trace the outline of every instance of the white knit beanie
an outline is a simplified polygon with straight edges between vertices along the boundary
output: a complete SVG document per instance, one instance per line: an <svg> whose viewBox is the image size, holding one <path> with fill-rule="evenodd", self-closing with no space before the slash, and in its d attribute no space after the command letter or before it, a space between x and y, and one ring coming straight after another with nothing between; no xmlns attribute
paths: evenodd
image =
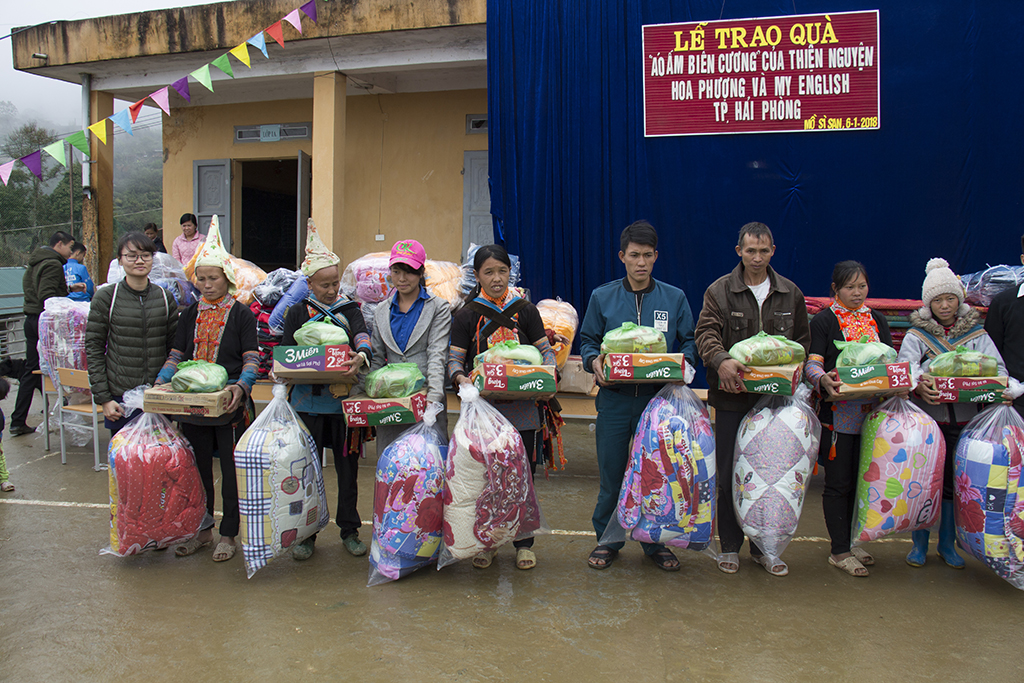
<svg viewBox="0 0 1024 683"><path fill-rule="evenodd" d="M931 258L926 265L926 276L922 288L923 307L918 311L922 318L932 319L932 312L930 306L932 300L941 295L948 294L956 296L960 305L956 316L961 316L965 314L968 308L964 302L965 296L965 291L959 277L952 272L947 261L941 258Z"/></svg>

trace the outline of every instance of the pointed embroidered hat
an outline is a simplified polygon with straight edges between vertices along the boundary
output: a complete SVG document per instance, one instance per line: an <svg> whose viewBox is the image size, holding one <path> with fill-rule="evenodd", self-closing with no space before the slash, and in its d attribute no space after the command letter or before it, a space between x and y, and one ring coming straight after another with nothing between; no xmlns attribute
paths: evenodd
<svg viewBox="0 0 1024 683"><path fill-rule="evenodd" d="M222 269L230 284L228 293L233 296L236 291L236 277L230 255L223 246L220 233L218 216L215 214L212 218L206 240L200 249L195 262L196 268L205 266L218 267Z"/></svg>
<svg viewBox="0 0 1024 683"><path fill-rule="evenodd" d="M301 265L301 271L308 278L321 269L340 264L340 258L326 247L319 235L313 219L309 218L307 222L307 241L305 249L306 256Z"/></svg>

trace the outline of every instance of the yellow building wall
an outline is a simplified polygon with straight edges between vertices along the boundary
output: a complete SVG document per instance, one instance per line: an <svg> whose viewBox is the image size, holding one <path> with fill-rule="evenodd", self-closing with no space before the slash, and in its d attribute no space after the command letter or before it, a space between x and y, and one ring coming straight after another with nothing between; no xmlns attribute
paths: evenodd
<svg viewBox="0 0 1024 683"><path fill-rule="evenodd" d="M487 135L466 135L466 114L486 114L486 90L356 96L346 98L347 117L346 148L345 240L334 248L345 264L367 252L388 250L399 239L415 238L423 243L431 259L458 261L462 250L463 151L487 150ZM176 109L164 124L163 223L164 241L168 248L180 232L178 218L193 209L193 160L225 158L235 160L296 158L299 149L315 157L331 150L312 150L310 141L234 144L234 126L313 121L313 100L295 100ZM234 224L241 216L236 203L232 210ZM374 241L377 233L384 235L384 241ZM295 239L290 233L281 240ZM232 185L238 186L238 173Z"/></svg>

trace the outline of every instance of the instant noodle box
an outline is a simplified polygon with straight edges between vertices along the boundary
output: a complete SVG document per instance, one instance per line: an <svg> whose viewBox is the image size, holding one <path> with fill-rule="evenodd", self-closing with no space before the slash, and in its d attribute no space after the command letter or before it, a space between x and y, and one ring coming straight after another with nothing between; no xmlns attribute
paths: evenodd
<svg viewBox="0 0 1024 683"><path fill-rule="evenodd" d="M176 392L167 384L145 390L143 409L145 413L156 413L166 415L188 415L204 417L219 417L225 414L232 399L232 393L227 388L217 392L197 393Z"/></svg>
<svg viewBox="0 0 1024 683"><path fill-rule="evenodd" d="M937 401L943 403L993 403L1002 401L1002 394L1008 384L1008 377L947 377L933 376L939 395Z"/></svg>
<svg viewBox="0 0 1024 683"><path fill-rule="evenodd" d="M654 383L663 383L684 380L683 366L685 359L684 354L650 353L605 353L604 368L605 380L609 382Z"/></svg>
<svg viewBox="0 0 1024 683"><path fill-rule="evenodd" d="M480 363L472 372L470 378L473 384L479 391L481 396L505 399L541 399L553 397L557 391L555 365L525 365L486 363Z"/></svg>
<svg viewBox="0 0 1024 683"><path fill-rule="evenodd" d="M838 388L838 395L827 400L840 401L857 398L894 395L911 389L910 365L908 362L844 367L837 367L836 370L842 383Z"/></svg>
<svg viewBox="0 0 1024 683"><path fill-rule="evenodd" d="M394 398L374 399L364 395L353 396L342 401L342 408L349 427L414 424L421 420L427 404L425 389L403 398Z"/></svg>
<svg viewBox="0 0 1024 683"><path fill-rule="evenodd" d="M747 366L751 372L743 373L742 382L747 393L792 396L802 377L803 363L774 366Z"/></svg>
<svg viewBox="0 0 1024 683"><path fill-rule="evenodd" d="M350 345L326 345L324 346L276 346L273 351L273 372L276 377L296 384L351 384L354 380L344 374L342 365L352 357Z"/></svg>

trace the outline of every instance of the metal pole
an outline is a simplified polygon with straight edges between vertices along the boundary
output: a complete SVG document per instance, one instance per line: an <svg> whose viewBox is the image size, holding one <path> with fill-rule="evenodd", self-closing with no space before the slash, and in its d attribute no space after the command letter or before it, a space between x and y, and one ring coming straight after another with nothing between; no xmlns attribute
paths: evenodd
<svg viewBox="0 0 1024 683"><path fill-rule="evenodd" d="M70 225L69 234L74 235L74 209L73 190L74 186L73 179L73 166L74 162L73 153L73 149L69 143L66 150L68 155L65 157L70 159L68 171L69 183L69 217Z"/></svg>
<svg viewBox="0 0 1024 683"><path fill-rule="evenodd" d="M82 94L82 110L83 130L87 129L91 122L91 109L90 105L91 95L91 76L87 73L83 73L81 90ZM91 168L89 164L89 160L83 160L82 169L82 178L83 196L87 197L91 196L90 190L91 180Z"/></svg>

